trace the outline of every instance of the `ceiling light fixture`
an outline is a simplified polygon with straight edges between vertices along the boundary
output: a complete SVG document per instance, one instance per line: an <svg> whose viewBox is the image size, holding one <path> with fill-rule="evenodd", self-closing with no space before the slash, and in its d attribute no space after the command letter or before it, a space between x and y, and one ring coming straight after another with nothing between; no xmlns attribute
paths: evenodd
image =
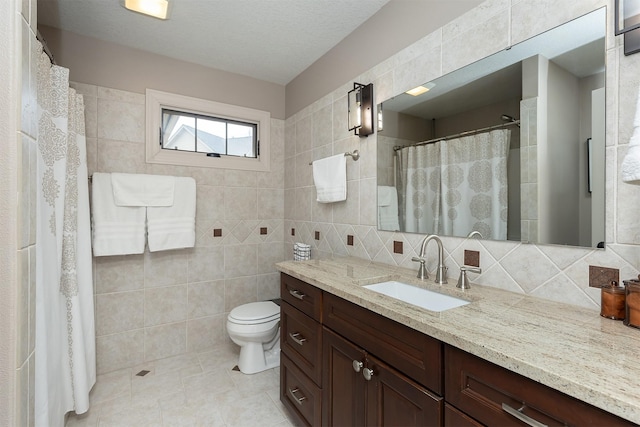
<svg viewBox="0 0 640 427"><path fill-rule="evenodd" d="M167 19L168 9L169 4L168 0L124 0L124 7L129 10L164 20Z"/></svg>
<svg viewBox="0 0 640 427"><path fill-rule="evenodd" d="M434 87L435 87L435 83L430 82L423 85L419 86L418 86L410 90L405 92L406 93L413 96L418 96L427 92Z"/></svg>

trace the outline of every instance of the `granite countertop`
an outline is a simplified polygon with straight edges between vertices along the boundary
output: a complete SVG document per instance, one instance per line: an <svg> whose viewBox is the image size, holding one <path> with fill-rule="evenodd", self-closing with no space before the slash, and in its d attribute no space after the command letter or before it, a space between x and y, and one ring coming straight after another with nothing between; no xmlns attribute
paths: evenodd
<svg viewBox="0 0 640 427"><path fill-rule="evenodd" d="M457 278L449 278L449 284L439 286L431 278L423 281L416 278L416 271L363 260L358 258L347 257L305 261L287 261L276 264L278 270L454 346L633 422L640 423L640 330L625 326L619 321L602 318L597 311L474 284L471 276L471 290L456 289ZM388 280L397 280L468 300L471 304L441 312L431 312L372 291L361 286Z"/></svg>

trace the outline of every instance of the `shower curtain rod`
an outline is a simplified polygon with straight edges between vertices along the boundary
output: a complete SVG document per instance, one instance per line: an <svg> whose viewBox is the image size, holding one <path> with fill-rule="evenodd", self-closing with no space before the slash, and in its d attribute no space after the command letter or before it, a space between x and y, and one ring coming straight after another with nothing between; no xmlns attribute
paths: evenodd
<svg viewBox="0 0 640 427"><path fill-rule="evenodd" d="M466 136L484 132L509 126L514 125L520 125L520 119L514 120L507 123L500 124L459 133L437 138L432 139L405 146L394 146L393 148L395 152L403 148L413 146L419 146L440 141L444 141L464 136Z"/></svg>
<svg viewBox="0 0 640 427"><path fill-rule="evenodd" d="M44 53L47 55L52 65L57 65L55 61L54 57L48 46L46 41L38 29L36 32L36 37L38 41L42 44Z"/></svg>

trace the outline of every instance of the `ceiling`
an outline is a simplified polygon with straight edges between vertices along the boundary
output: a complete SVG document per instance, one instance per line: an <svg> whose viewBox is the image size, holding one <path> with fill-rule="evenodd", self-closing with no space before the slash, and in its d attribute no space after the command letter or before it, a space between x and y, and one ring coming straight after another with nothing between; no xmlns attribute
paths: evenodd
<svg viewBox="0 0 640 427"><path fill-rule="evenodd" d="M285 85L302 72L383 7L390 0L170 0L169 20L164 21L128 11L119 3L123 0L38 0L38 23L106 41L274 83Z"/></svg>

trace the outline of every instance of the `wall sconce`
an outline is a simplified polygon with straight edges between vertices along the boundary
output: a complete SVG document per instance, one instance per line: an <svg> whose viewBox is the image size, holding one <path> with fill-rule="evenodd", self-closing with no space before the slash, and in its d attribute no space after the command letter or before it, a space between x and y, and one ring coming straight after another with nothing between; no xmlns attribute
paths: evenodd
<svg viewBox="0 0 640 427"><path fill-rule="evenodd" d="M353 130L355 135L359 135L361 137L365 137L373 133L373 84L364 85L359 83L354 83L354 89L348 92L348 121L349 131Z"/></svg>
<svg viewBox="0 0 640 427"><path fill-rule="evenodd" d="M615 0L615 17L614 30L616 36L624 34L624 54L629 55L640 52L640 0ZM620 13L622 4L622 14Z"/></svg>

